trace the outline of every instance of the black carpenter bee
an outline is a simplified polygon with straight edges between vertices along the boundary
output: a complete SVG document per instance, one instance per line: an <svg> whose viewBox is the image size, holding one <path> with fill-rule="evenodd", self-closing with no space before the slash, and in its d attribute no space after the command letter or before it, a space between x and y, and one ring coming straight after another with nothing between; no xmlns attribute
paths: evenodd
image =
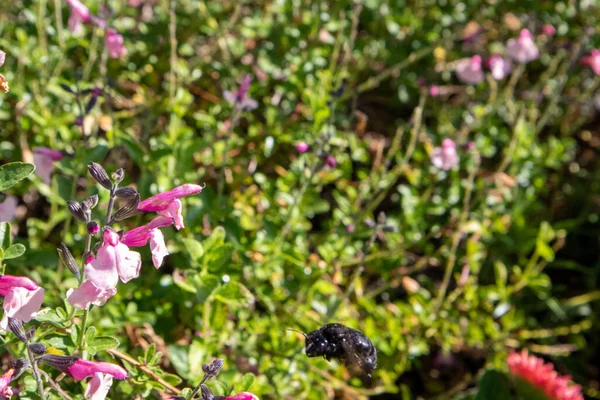
<svg viewBox="0 0 600 400"><path fill-rule="evenodd" d="M328 360L335 359L344 360L347 366L355 365L360 367L369 375L373 372L376 367L377 359L377 351L374 345L361 331L350 328L338 323L325 324L321 328L307 334L297 331L305 336L306 353L308 357L313 357L322 356Z"/></svg>

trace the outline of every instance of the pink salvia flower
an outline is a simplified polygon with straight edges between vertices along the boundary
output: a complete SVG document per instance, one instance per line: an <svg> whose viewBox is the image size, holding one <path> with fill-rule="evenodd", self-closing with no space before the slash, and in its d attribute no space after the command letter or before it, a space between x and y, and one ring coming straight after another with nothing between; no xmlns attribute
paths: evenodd
<svg viewBox="0 0 600 400"><path fill-rule="evenodd" d="M459 80L464 83L476 85L484 80L484 75L482 67L482 60L480 56L477 55L470 58L464 58L457 61L456 66L456 73Z"/></svg>
<svg viewBox="0 0 600 400"><path fill-rule="evenodd" d="M512 64L510 60L505 58L498 54L496 54L491 56L488 60L488 66L491 72L492 77L496 80L501 80L511 72L512 68Z"/></svg>
<svg viewBox="0 0 600 400"><path fill-rule="evenodd" d="M67 372L71 374L75 380L82 380L89 376L93 376L97 373L102 373L110 375L117 379L126 379L129 375L125 369L116 364L104 362L96 362L80 359L79 359L71 366L66 368Z"/></svg>
<svg viewBox="0 0 600 400"><path fill-rule="evenodd" d="M72 288L68 290L66 295L68 302L77 309L87 309L92 304L99 306L104 305L108 299L115 295L117 291L116 288L101 289L96 287L90 280L86 280L77 288Z"/></svg>
<svg viewBox="0 0 600 400"><path fill-rule="evenodd" d="M54 162L59 161L65 156L59 151L43 147L40 147L33 150L33 162L36 168L35 171L44 183L49 184L51 183L51 175L54 169Z"/></svg>
<svg viewBox="0 0 600 400"><path fill-rule="evenodd" d="M5 62L6 53L4 51L0 50L0 66L2 66Z"/></svg>
<svg viewBox="0 0 600 400"><path fill-rule="evenodd" d="M439 86L435 85L432 85L429 89L429 95L433 97L436 97L440 95L440 90Z"/></svg>
<svg viewBox="0 0 600 400"><path fill-rule="evenodd" d="M539 58L539 51L530 33L527 29L522 29L518 39L509 39L507 43L507 52L512 59L523 64L527 63Z"/></svg>
<svg viewBox="0 0 600 400"><path fill-rule="evenodd" d="M23 288L32 291L38 289L38 284L29 278L20 276L2 275L0 278L0 296L6 296L11 289L16 288Z"/></svg>
<svg viewBox="0 0 600 400"><path fill-rule="evenodd" d="M296 144L296 150L300 153L304 153L308 151L310 147L306 142L302 141Z"/></svg>
<svg viewBox="0 0 600 400"><path fill-rule="evenodd" d="M583 58L581 62L582 64L590 66L590 67L596 75L600 75L600 49L593 49L588 56Z"/></svg>
<svg viewBox="0 0 600 400"><path fill-rule="evenodd" d="M232 396L226 397L226 399L224 400L259 400L259 398L255 395L251 393L247 392L242 392Z"/></svg>
<svg viewBox="0 0 600 400"><path fill-rule="evenodd" d="M542 33L547 36L552 36L556 33L556 29L553 25L547 24L545 25L544 25L542 29Z"/></svg>
<svg viewBox="0 0 600 400"><path fill-rule="evenodd" d="M119 241L119 235L113 230L109 228L104 231L103 238L103 243L96 255L96 258L89 263L84 268L86 275L96 288L103 289L108 289L115 288L118 282L119 276L123 284L138 276L141 265L141 257L139 253L129 250L129 247Z"/></svg>
<svg viewBox="0 0 600 400"><path fill-rule="evenodd" d="M2 203L0 203L0 222L9 222L13 220L16 216L18 202L16 197L9 195L7 195Z"/></svg>
<svg viewBox="0 0 600 400"><path fill-rule="evenodd" d="M459 158L458 154L456 150L456 144L450 139L447 138L443 140L441 147L436 147L433 151L431 155L431 161L434 166L440 169L446 170L450 170L459 163Z"/></svg>
<svg viewBox="0 0 600 400"><path fill-rule="evenodd" d="M550 400L584 400L580 386L571 384L571 380L569 376L560 376L554 369L552 363L546 363L541 359L537 357L528 355L527 350L523 350L521 353L511 352L507 359L508 368L513 375L522 379L528 382L542 391L548 396Z"/></svg>
<svg viewBox="0 0 600 400"><path fill-rule="evenodd" d="M12 377L14 373L14 369L10 367L0 378L0 399L8 398L9 399L12 397L13 393L11 386L10 388L10 383L12 379Z"/></svg>
<svg viewBox="0 0 600 400"><path fill-rule="evenodd" d="M235 107L244 110L252 110L256 109L258 105L257 101L247 96L248 91L252 80L252 75L247 75L243 80L240 86L237 91L224 91L224 98L231 104Z"/></svg>
<svg viewBox="0 0 600 400"><path fill-rule="evenodd" d="M88 383L84 395L85 399L98 400L105 400L106 397L112 385L113 381L113 377L108 374L99 373L95 373Z"/></svg>
<svg viewBox="0 0 600 400"><path fill-rule="evenodd" d="M71 12L68 24L70 30L75 33L81 30L82 23L88 23L92 22L92 16L88 8L82 3L78 0L65 0L71 8Z"/></svg>
<svg viewBox="0 0 600 400"><path fill-rule="evenodd" d="M115 29L110 28L105 30L105 46L108 51L111 58L121 58L127 55L127 50L124 46L124 40L122 35L118 33Z"/></svg>
<svg viewBox="0 0 600 400"><path fill-rule="evenodd" d="M149 242L154 266L158 269L162 264L164 257L169 254L164 240L164 236L158 228L173 225L174 221L173 218L163 216L159 216L148 224L134 229L123 234L121 238L121 243L133 247L138 247L145 246Z"/></svg>
<svg viewBox="0 0 600 400"><path fill-rule="evenodd" d="M184 228L183 218L181 212L182 205L181 204L180 198L201 192L204 187L194 184L184 184L173 189L167 192L160 193L143 201L138 204L138 209L144 211L152 211L157 212L161 215L172 219L175 225L176 229Z"/></svg>
<svg viewBox="0 0 600 400"><path fill-rule="evenodd" d="M44 288L39 288L32 290L22 287L14 287L9 289L4 299L3 305L4 311L4 316L0 323L0 328L6 330L8 325L8 317L11 317L22 322L29 322L36 314L39 311L44 299Z"/></svg>

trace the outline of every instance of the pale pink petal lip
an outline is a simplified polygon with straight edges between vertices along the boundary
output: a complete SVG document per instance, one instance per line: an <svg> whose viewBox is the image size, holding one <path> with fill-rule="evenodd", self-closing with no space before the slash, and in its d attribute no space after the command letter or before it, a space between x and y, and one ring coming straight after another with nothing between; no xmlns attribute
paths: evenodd
<svg viewBox="0 0 600 400"><path fill-rule="evenodd" d="M102 289L96 287L90 280L86 280L79 288L69 289L66 296L69 303L78 309L87 309L92 304L99 306L104 305L109 298L115 295L117 291L116 288Z"/></svg>
<svg viewBox="0 0 600 400"><path fill-rule="evenodd" d="M133 279L138 277L141 266L141 256L139 253L129 250L128 246L122 243L120 243L115 246L117 257L117 261L116 266L118 274L124 284L125 283Z"/></svg>
<svg viewBox="0 0 600 400"><path fill-rule="evenodd" d="M105 400L106 397L113 383L113 379L111 375L98 372L93 375L93 376L88 383L84 395L85 398L92 400Z"/></svg>
<svg viewBox="0 0 600 400"><path fill-rule="evenodd" d="M158 211L160 215L171 219L173 222L177 230L184 228L184 223L182 213L182 202L178 199L174 199L169 205L166 210Z"/></svg>
<svg viewBox="0 0 600 400"><path fill-rule="evenodd" d="M2 66L4 64L5 60L6 53L4 51L0 50L0 66Z"/></svg>
<svg viewBox="0 0 600 400"><path fill-rule="evenodd" d="M150 248L153 262L154 266L158 269L162 264L164 257L169 254L164 240L164 236L159 229L154 229L150 231Z"/></svg>
<svg viewBox="0 0 600 400"><path fill-rule="evenodd" d="M184 184L169 191L160 193L140 202L138 205L138 210L149 211L154 211L154 212L166 210L173 201L180 198L199 193L203 190L204 187L196 184Z"/></svg>
<svg viewBox="0 0 600 400"><path fill-rule="evenodd" d="M74 364L66 369L76 380L82 380L97 373L103 373L108 374L118 379L126 379L129 375L125 369L116 364L104 362L96 362L79 359Z"/></svg>
<svg viewBox="0 0 600 400"><path fill-rule="evenodd" d="M95 259L88 263L84 268L85 273L88 278L97 288L106 289L115 288L118 282L118 273L116 268L117 264L117 253L114 246L102 245L98 251Z"/></svg>
<svg viewBox="0 0 600 400"><path fill-rule="evenodd" d="M34 290L29 290L22 287L14 287L8 291L8 292L4 299L3 306L5 312L2 321L0 321L0 328L7 330L8 318L9 316L22 322L29 322L39 310L43 302L44 296L44 289L40 287Z"/></svg>

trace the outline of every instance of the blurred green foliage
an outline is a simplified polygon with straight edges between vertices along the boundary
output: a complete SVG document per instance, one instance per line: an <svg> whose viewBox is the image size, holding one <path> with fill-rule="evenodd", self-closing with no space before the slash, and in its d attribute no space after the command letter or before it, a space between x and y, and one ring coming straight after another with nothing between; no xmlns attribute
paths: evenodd
<svg viewBox="0 0 600 400"><path fill-rule="evenodd" d="M135 185L143 198L186 182L208 185L201 195L184 200L185 230L166 234L170 255L160 271L150 267L149 250L141 250L144 262L140 278L124 285L105 306L92 308L88 343L96 359L109 360L107 350L117 348L133 378L114 385L110 398L160 398L166 387L130 361L143 364L170 385L193 388L203 376L201 364L222 356L226 365L211 389L219 395L248 389L265 399L386 398L449 398L471 390L487 368L504 370L508 349L524 347L550 358L561 372L570 373L589 395L598 398L597 383L600 275L598 244L599 152L598 112L592 103L599 81L578 59L600 43L597 34L600 14L594 2L538 1L248 1L148 0L133 8L123 1L93 0L84 2L123 34L129 54L124 60L107 58L101 31L86 25L80 35L67 30L68 8L61 0L15 1L0 5L0 47L8 54L2 70L12 90L0 96L0 161L31 161L31 150L42 145L71 154L58 163L50 186L34 175L7 191L21 198L14 241L28 246L22 258L4 261L11 274L28 276L45 286L48 311L38 318L38 335L58 351L72 354L81 332L70 326L71 308L64 301L65 291L78 283L59 263L55 248L63 241L81 255L86 227L70 219L65 200L80 200L96 192L105 204L109 194L87 177L87 163L101 162L107 170L126 169L125 184ZM285 329L313 330L327 322L340 322L363 331L379 349L379 367L372 379L352 373L339 362L305 358L303 337ZM489 80L475 87L459 85L451 64L460 57L497 52L522 26L534 31L542 56L502 81ZM229 130L232 107L222 99L222 90L235 90L245 73L255 76L249 95L258 100L258 110L242 113L239 123ZM428 161L433 148L448 136L459 144L460 166L452 171L439 171ZM102 87L105 93L79 127L74 122L87 98L77 99L60 86L82 89ZM471 42L462 41L466 24L475 21L482 30ZM35 398L35 384L27 374L20 398ZM442 87L442 95L430 98L418 78ZM336 158L336 168L324 167L314 149ZM557 27L557 35L549 38L538 34L545 23ZM4 352L17 354L17 343L6 334ZM305 140L314 151L299 155L293 146ZM83 393L78 384L66 379L60 383L72 393ZM387 219L373 228L364 224L383 212ZM149 220L140 215L121 227L129 229ZM331 95L343 84L341 99ZM333 136L320 146L324 134ZM475 150L463 147L472 140Z"/></svg>

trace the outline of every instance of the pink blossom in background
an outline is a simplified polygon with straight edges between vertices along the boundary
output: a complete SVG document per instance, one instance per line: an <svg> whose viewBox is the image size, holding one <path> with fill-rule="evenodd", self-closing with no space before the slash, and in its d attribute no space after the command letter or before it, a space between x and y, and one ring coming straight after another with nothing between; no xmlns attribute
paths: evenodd
<svg viewBox="0 0 600 400"><path fill-rule="evenodd" d="M199 193L202 191L203 187L195 184L184 184L173 189L167 192L163 192L153 196L143 201L138 204L138 209L144 211L152 211L157 212L161 215L172 219L177 230L184 228L184 224L182 214L181 212L182 206L180 198Z"/></svg>
<svg viewBox="0 0 600 400"><path fill-rule="evenodd" d="M108 51L111 58L121 58L127 56L127 50L124 46L124 40L122 35L118 33L115 29L109 28L105 30L105 46Z"/></svg>
<svg viewBox="0 0 600 400"><path fill-rule="evenodd" d="M10 383L12 379L12 377L14 373L14 369L10 367L0 378L0 399L9 398L13 395L13 392L11 386L10 388Z"/></svg>
<svg viewBox="0 0 600 400"><path fill-rule="evenodd" d="M104 28L106 25L104 21L94 16L90 11L81 1L77 0L65 0L71 8L71 12L70 17L68 23L69 28L73 33L77 33L81 31L82 25L84 23L93 24L98 26Z"/></svg>
<svg viewBox="0 0 600 400"><path fill-rule="evenodd" d="M242 392L233 396L229 396L224 400L259 400L259 398L255 395L251 393L247 392Z"/></svg>
<svg viewBox="0 0 600 400"><path fill-rule="evenodd" d="M16 213L18 204L17 198L7 194L3 201L0 205L0 222L10 222L16 217Z"/></svg>
<svg viewBox="0 0 600 400"><path fill-rule="evenodd" d="M129 6L134 7L138 7L143 4L143 0L129 0L128 3Z"/></svg>
<svg viewBox="0 0 600 400"><path fill-rule="evenodd" d="M6 296L11 289L16 288L24 288L31 291L38 289L38 284L34 281L26 277L21 276L1 275L0 278L0 296Z"/></svg>
<svg viewBox="0 0 600 400"><path fill-rule="evenodd" d="M509 39L506 46L508 55L514 60L520 63L527 63L539 58L539 51L530 33L527 29L522 29L518 39Z"/></svg>
<svg viewBox="0 0 600 400"><path fill-rule="evenodd" d="M71 366L65 369L77 380L82 380L89 376L93 376L97 373L107 374L117 379L126 379L129 375L125 369L116 364L104 362L96 362L80 359L79 359Z"/></svg>
<svg viewBox="0 0 600 400"><path fill-rule="evenodd" d="M600 49L593 49L588 56L584 57L581 62L582 64L590 66L590 67L596 75L600 75Z"/></svg>
<svg viewBox="0 0 600 400"><path fill-rule="evenodd" d="M59 161L64 157L62 153L58 151L48 148L43 147L39 147L34 149L33 154L33 162L36 168L35 171L37 175L41 178L42 182L49 184L51 183L51 175L54 169L54 162Z"/></svg>
<svg viewBox="0 0 600 400"><path fill-rule="evenodd" d="M440 90L439 86L435 85L432 85L429 89L429 95L433 97L436 97L440 95Z"/></svg>
<svg viewBox="0 0 600 400"><path fill-rule="evenodd" d="M511 352L507 359L508 368L513 375L522 379L541 390L552 400L584 400L580 386L572 384L569 376L561 376L554 370L554 366L550 363L546 363L541 359L537 357L528 355L527 350L523 350L521 353Z"/></svg>
<svg viewBox="0 0 600 400"><path fill-rule="evenodd" d="M456 144L450 139L447 138L443 140L441 147L436 147L433 151L430 158L433 165L439 169L448 170L452 169L454 166L458 165L460 159L456 150Z"/></svg>
<svg viewBox="0 0 600 400"><path fill-rule="evenodd" d="M257 101L251 98L247 95L252 79L252 75L247 75L243 80L239 87L237 91L224 91L223 93L225 100L235 107L237 107L243 110L252 110L256 109L258 105Z"/></svg>
<svg viewBox="0 0 600 400"><path fill-rule="evenodd" d="M44 289L40 287L36 289L32 290L22 287L14 287L9 289L4 298L3 306L4 310L4 316L0 323L0 328L6 330L8 325L8 317L11 317L22 322L28 322L33 318L40 309L44 298Z"/></svg>
<svg viewBox="0 0 600 400"><path fill-rule="evenodd" d="M86 265L84 269L86 275L96 288L101 289L108 289L115 288L120 277L121 281L125 283L134 278L138 277L141 266L141 257L139 253L129 250L129 247L119 241L119 235L113 230L109 228L104 231L103 238L103 243L97 253L96 258Z"/></svg>
<svg viewBox="0 0 600 400"><path fill-rule="evenodd" d="M77 309L87 309L92 304L98 306L103 306L109 298L115 295L117 291L116 288L101 289L96 287L90 280L87 280L81 284L79 288L72 288L68 290L66 295L68 302Z"/></svg>
<svg viewBox="0 0 600 400"><path fill-rule="evenodd" d="M334 156L330 155L325 158L325 163L328 167L333 168L334 168L337 166L337 162Z"/></svg>
<svg viewBox="0 0 600 400"><path fill-rule="evenodd" d="M456 66L456 73L459 80L464 83L476 85L484 80L484 75L482 67L482 60L480 56L477 55L470 58L464 58L457 61Z"/></svg>
<svg viewBox="0 0 600 400"><path fill-rule="evenodd" d="M490 70L492 77L496 80L500 80L509 74L512 70L512 62L508 59L505 58L498 54L496 54L491 56L488 60L488 66Z"/></svg>
<svg viewBox="0 0 600 400"><path fill-rule="evenodd" d="M105 400L106 397L111 387L113 382L113 378L110 374L95 373L88 383L84 395L85 399L96 400Z"/></svg>
<svg viewBox="0 0 600 400"><path fill-rule="evenodd" d="M4 51L0 50L0 66L2 66L5 62L6 53Z"/></svg>
<svg viewBox="0 0 600 400"><path fill-rule="evenodd" d="M302 141L296 144L296 150L300 153L304 153L308 151L310 147L306 142Z"/></svg>
<svg viewBox="0 0 600 400"><path fill-rule="evenodd" d="M552 36L556 33L556 29L553 25L547 24L545 25L544 25L542 29L542 33L547 36Z"/></svg>

